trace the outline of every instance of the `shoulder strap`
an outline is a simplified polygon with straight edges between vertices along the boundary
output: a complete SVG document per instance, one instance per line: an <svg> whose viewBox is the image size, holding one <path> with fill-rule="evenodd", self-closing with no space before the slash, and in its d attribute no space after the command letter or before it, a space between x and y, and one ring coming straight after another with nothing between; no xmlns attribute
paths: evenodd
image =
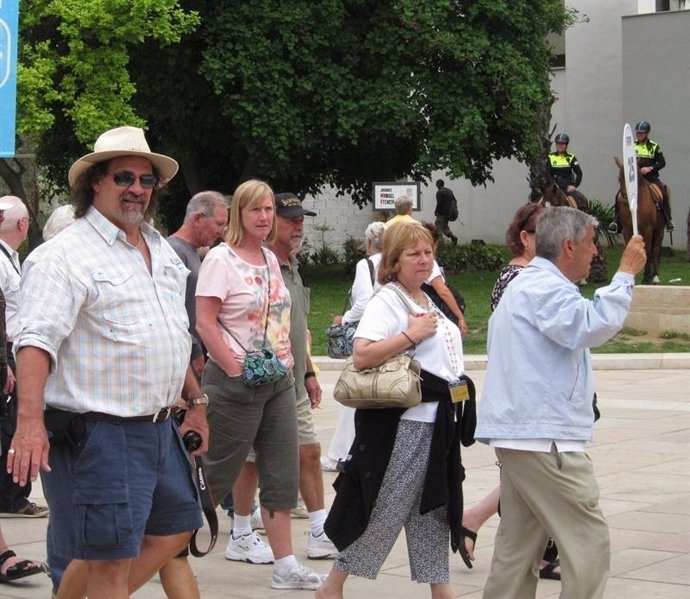
<svg viewBox="0 0 690 599"><path fill-rule="evenodd" d="M261 248L262 255L267 268L268 289L267 292L267 305L263 339L263 346L266 346L267 331L270 309L270 294L271 290L270 279L270 267L264 249ZM246 354L250 352L243 346L237 338L222 322L219 317L217 321L221 326L235 341Z"/></svg>
<svg viewBox="0 0 690 599"><path fill-rule="evenodd" d="M21 273L12 259L11 255L6 248L1 242L0 244L0 250L2 250L2 252L7 258L15 271L21 276Z"/></svg>
<svg viewBox="0 0 690 599"><path fill-rule="evenodd" d="M369 269L371 282L373 287L375 283L375 276L374 267L373 263L369 257L367 257L366 260Z"/></svg>
<svg viewBox="0 0 690 599"><path fill-rule="evenodd" d="M412 315L418 314L416 307L414 307L408 299L398 287L393 283L388 283L384 288L392 290L397 296L408 312Z"/></svg>

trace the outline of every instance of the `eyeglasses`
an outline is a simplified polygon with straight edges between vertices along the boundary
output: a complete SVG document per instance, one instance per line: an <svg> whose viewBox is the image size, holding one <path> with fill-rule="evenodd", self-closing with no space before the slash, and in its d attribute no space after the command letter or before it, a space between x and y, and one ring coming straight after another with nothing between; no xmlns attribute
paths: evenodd
<svg viewBox="0 0 690 599"><path fill-rule="evenodd" d="M119 171L115 173L108 173L108 175L112 177L115 184L120 187L127 188L132 186L137 181L137 177L134 173L127 171ZM138 177L139 182L141 187L145 189L153 189L158 183L158 178L152 174L143 174Z"/></svg>

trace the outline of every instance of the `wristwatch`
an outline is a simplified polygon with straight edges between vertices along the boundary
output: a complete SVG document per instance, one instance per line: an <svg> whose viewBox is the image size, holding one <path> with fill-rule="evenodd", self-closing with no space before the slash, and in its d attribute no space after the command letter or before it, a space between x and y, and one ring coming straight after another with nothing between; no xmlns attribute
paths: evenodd
<svg viewBox="0 0 690 599"><path fill-rule="evenodd" d="M200 405L209 405L209 400L208 395L204 394L201 397L193 398L186 400L187 407L190 408Z"/></svg>

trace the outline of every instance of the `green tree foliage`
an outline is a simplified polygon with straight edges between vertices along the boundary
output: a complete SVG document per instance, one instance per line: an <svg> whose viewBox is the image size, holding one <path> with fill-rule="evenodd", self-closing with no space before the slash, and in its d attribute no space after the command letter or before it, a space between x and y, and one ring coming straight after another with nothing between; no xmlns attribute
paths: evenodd
<svg viewBox="0 0 690 599"><path fill-rule="evenodd" d="M183 34L192 30L198 23L198 14L181 10L178 0L23 0L20 4L20 23L18 85L18 149L21 154L36 154L39 165L56 186L65 186L67 166L90 145L103 130L123 123L142 125L146 122L131 102L136 90L131 74L130 50L138 46L164 47L179 42ZM40 196L52 187L37 176L29 158L18 158L11 160L0 159L0 175L12 193L24 199L33 218L29 244L34 247L40 238L38 215Z"/></svg>
<svg viewBox="0 0 690 599"><path fill-rule="evenodd" d="M85 144L91 143L106 128L124 123L139 124L144 123L131 104L135 89L131 76L129 52L134 47L148 42L163 47L180 41L182 34L191 30L198 22L198 15L182 11L177 0L22 0L20 7L20 66L18 74L18 130L21 135L40 140L61 116L70 121L75 139Z"/></svg>
<svg viewBox="0 0 690 599"><path fill-rule="evenodd" d="M207 187L229 192L242 180L259 176L280 189L313 193L326 183L351 194L360 206L369 200L371 181L401 178L427 179L436 168L479 184L489 180L494 159L529 156L540 121L540 108L550 103L548 32L564 30L570 15L561 2L546 0L162 0L24 0L23 5L20 129L36 137L42 161L51 166L50 177L63 182L68 165L106 128L124 123L147 124L153 149L171 154L180 161L182 174L171 187L167 210L180 211L190 194Z"/></svg>
<svg viewBox="0 0 690 599"><path fill-rule="evenodd" d="M240 181L255 176L267 179L278 188L313 193L326 183L353 194L358 204L369 200L371 181L407 177L427 179L434 169L444 169L456 177L466 177L476 185L489 180L494 159L528 156L540 126L541 107L550 105L548 31L562 31L570 16L559 1L543 0L453 2L446 0L297 0L217 0L198 6L202 25L177 48L175 54L146 52L135 64L143 67L139 81L156 71L156 85L140 86L136 100L162 142L172 131L181 156L190 158L185 172L190 193L206 186L230 191Z"/></svg>

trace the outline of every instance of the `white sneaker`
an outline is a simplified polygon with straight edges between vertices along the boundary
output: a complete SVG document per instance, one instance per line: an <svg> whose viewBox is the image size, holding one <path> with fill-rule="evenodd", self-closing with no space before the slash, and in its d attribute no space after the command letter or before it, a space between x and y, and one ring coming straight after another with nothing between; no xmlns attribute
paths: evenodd
<svg viewBox="0 0 690 599"><path fill-rule="evenodd" d="M303 519L308 519L309 517L307 507L303 504L299 504L298 506L290 510L292 518Z"/></svg>
<svg viewBox="0 0 690 599"><path fill-rule="evenodd" d="M315 590L325 581L326 577L313 571L312 569L299 562L290 569L286 575L280 575L274 570L272 577L271 587L274 589L296 589Z"/></svg>
<svg viewBox="0 0 690 599"><path fill-rule="evenodd" d="M307 557L310 559L334 559L338 556L338 551L334 544L327 536L325 532L323 532L319 535L315 536L312 532L308 532Z"/></svg>
<svg viewBox="0 0 690 599"><path fill-rule="evenodd" d="M240 536L236 540L231 533L225 552L225 558L234 561L243 561L256 564L268 564L274 562L274 557L271 548L266 544L258 533L254 532Z"/></svg>
<svg viewBox="0 0 690 599"><path fill-rule="evenodd" d="M263 530L264 526L262 518L261 509L257 508L251 515L250 520L252 530L259 530L259 529Z"/></svg>
<svg viewBox="0 0 690 599"><path fill-rule="evenodd" d="M328 472L337 472L338 461L325 456L320 459L322 470Z"/></svg>

